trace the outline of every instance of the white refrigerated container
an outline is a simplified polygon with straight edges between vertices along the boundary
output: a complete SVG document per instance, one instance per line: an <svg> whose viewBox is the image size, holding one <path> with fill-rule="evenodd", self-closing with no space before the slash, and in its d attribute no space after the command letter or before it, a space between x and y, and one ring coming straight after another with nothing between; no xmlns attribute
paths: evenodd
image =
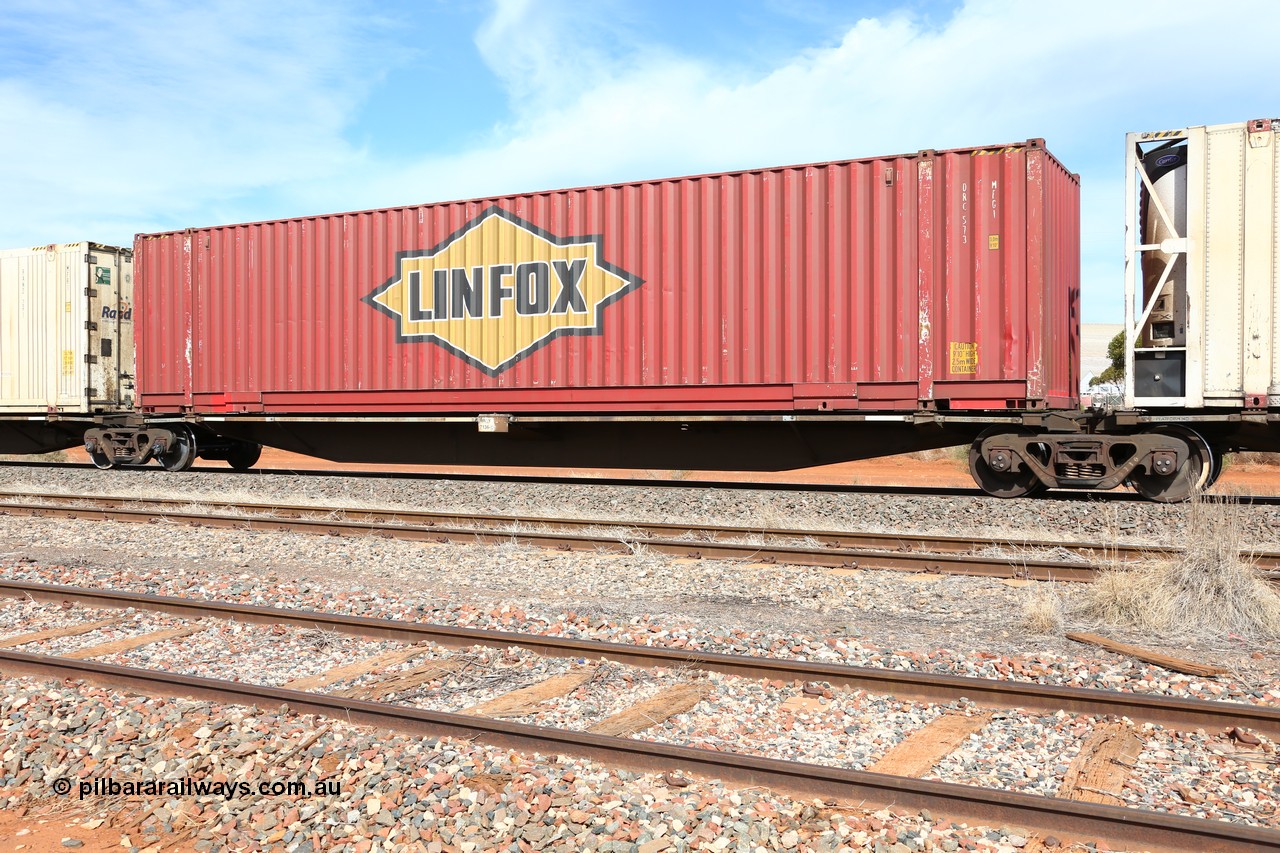
<svg viewBox="0 0 1280 853"><path fill-rule="evenodd" d="M1127 283L1126 317L1128 352L1126 406L1259 410L1280 406L1280 174L1277 155L1280 119L1261 120L1128 135Z"/></svg>
<svg viewBox="0 0 1280 853"><path fill-rule="evenodd" d="M132 406L134 392L133 273L132 250L87 242L78 242L0 251L0 415L30 414L57 417L118 411Z"/></svg>

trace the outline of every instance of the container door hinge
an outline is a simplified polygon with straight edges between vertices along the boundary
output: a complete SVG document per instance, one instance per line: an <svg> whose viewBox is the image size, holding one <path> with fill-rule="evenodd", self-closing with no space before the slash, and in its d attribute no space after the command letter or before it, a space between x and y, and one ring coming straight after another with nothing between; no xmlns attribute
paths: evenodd
<svg viewBox="0 0 1280 853"><path fill-rule="evenodd" d="M85 392L87 398L92 399L96 397L98 392L96 388L92 387L86 387Z"/></svg>
<svg viewBox="0 0 1280 853"><path fill-rule="evenodd" d="M96 256L87 253L85 256L85 262L91 264L95 264L98 260Z"/></svg>
<svg viewBox="0 0 1280 853"><path fill-rule="evenodd" d="M85 322L84 329L92 331L96 331L98 327L96 322L87 320Z"/></svg>
<svg viewBox="0 0 1280 853"><path fill-rule="evenodd" d="M93 297L97 297L97 290L93 288L86 287L84 293L86 296Z"/></svg>
<svg viewBox="0 0 1280 853"><path fill-rule="evenodd" d="M91 354L86 354L84 358L87 364L94 364L98 363L98 356Z"/></svg>
<svg viewBox="0 0 1280 853"><path fill-rule="evenodd" d="M1257 149L1269 147L1273 142L1274 132L1280 129L1280 124L1272 119L1257 119L1248 122L1250 148Z"/></svg>

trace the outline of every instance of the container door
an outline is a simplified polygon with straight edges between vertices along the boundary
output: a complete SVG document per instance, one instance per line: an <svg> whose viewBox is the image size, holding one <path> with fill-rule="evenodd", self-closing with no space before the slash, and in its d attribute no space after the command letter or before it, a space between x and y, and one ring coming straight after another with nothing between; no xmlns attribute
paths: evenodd
<svg viewBox="0 0 1280 853"><path fill-rule="evenodd" d="M134 394L134 360L132 255L131 251L93 245L88 256L88 297L89 319L87 323L88 343L86 358L88 369L88 386L85 391L91 411L112 411L131 406Z"/></svg>
<svg viewBox="0 0 1280 853"><path fill-rule="evenodd" d="M68 413L83 412L85 405L84 317L86 280L85 261L87 243L70 243L0 252L0 410L43 414L52 411Z"/></svg>

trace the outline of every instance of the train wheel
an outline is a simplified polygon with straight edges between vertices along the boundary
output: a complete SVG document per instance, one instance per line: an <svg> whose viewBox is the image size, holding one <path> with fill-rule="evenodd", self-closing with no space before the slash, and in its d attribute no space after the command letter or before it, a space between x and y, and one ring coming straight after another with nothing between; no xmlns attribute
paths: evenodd
<svg viewBox="0 0 1280 853"><path fill-rule="evenodd" d="M167 471L178 472L188 470L194 463L196 456L196 445L194 433L188 427L178 427L173 430L175 437L175 444L158 457L161 464Z"/></svg>
<svg viewBox="0 0 1280 853"><path fill-rule="evenodd" d="M259 460L262 450L261 445L245 442L236 445L227 455L227 461L231 468L238 471L247 471Z"/></svg>
<svg viewBox="0 0 1280 853"><path fill-rule="evenodd" d="M1220 449L1210 446L1211 461L1209 477L1201 489L1206 490L1211 488L1219 478L1222 472L1223 453Z"/></svg>
<svg viewBox="0 0 1280 853"><path fill-rule="evenodd" d="M1159 502L1173 503L1186 501L1196 492L1207 488L1216 477L1213 451L1200 434L1186 427L1175 425L1162 425L1148 431L1181 438L1187 443L1189 450L1188 458L1178 470L1168 475L1160 475L1136 470L1129 478L1131 485L1145 498Z"/></svg>
<svg viewBox="0 0 1280 853"><path fill-rule="evenodd" d="M105 453L98 450L89 452L90 459L97 468L105 470L110 469L115 467L114 460Z"/></svg>
<svg viewBox="0 0 1280 853"><path fill-rule="evenodd" d="M1005 427L993 426L983 431L971 445L969 453L970 472L977 485L986 493L997 497L1006 498L1020 497L1036 493L1044 488L1043 483L1031 470L1024 466L1016 472L998 472L992 469L981 454L982 443L989 436L1002 434L1035 435L1034 431L1024 427Z"/></svg>

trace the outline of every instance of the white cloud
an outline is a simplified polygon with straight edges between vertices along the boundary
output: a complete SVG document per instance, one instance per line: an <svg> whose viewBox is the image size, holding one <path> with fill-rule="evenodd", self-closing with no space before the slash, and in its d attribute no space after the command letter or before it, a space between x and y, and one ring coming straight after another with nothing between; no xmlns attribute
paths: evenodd
<svg viewBox="0 0 1280 853"><path fill-rule="evenodd" d="M193 217L201 224L215 205L261 188L333 174L361 157L340 135L368 83L359 48L367 27L337 6L317 10L308 4L237 2L191 4L141 0L128 6L101 4L93 9L14 4L0 14L0 31L10 45L35 45L31 55L10 57L9 68L25 60L31 72L0 79L0 116L10 131L0 135L0 180L6 198L0 209L0 234L25 237L21 242L48 242L50 238L127 241L134 230ZM85 233L99 226L111 236Z"/></svg>
<svg viewBox="0 0 1280 853"><path fill-rule="evenodd" d="M1078 3L1066 15L1045 4L990 2L969 4L940 30L928 31L908 17L860 20L835 47L808 50L784 65L744 80L725 76L703 61L658 54L602 58L598 67L583 69L578 57L562 62L562 42L577 41L573 15L550 16L545 3L503 2L478 39L495 70L519 94L535 80L534 109L516 108L517 120L496 129L491 145L447 158L433 158L417 165L427 188L460 192L481 184L486 192L515 184L525 188L570 174L597 179L662 176L666 166L721 168L1006 141L1048 135L1052 147L1120 149L1123 132L1143 117L1173 125L1218 117L1195 115L1195 101L1212 91L1220 104L1240 84L1239 57L1251 38L1264 45L1266 27L1242 32L1237 22L1195 4L1166 4L1159 15L1126 4ZM1144 43L1166 55L1200 58L1160 64L1140 56ZM512 44L494 34L515 31L535 34L504 54L491 45ZM1269 3L1259 3L1255 17L1280 18ZM559 42L535 37L544 30L563 33ZM564 94L556 104L538 95L549 91Z"/></svg>

